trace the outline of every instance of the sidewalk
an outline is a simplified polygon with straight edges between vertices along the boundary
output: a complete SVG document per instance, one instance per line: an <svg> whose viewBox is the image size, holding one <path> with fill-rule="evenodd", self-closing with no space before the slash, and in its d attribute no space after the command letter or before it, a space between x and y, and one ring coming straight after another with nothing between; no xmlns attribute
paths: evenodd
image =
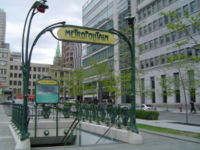
<svg viewBox="0 0 200 150"><path fill-rule="evenodd" d="M165 111L177 113L181 113L185 114L186 112L186 110L184 109L180 110L179 108L171 108L161 107L157 107L157 111ZM191 114L200 115L200 109L199 111L196 107L196 113L193 113ZM191 113L189 107L188 110L188 114L190 114Z"/></svg>
<svg viewBox="0 0 200 150"><path fill-rule="evenodd" d="M10 120L7 116L4 111L4 109L2 105L0 105L0 121L1 119L0 124L0 150L14 150L15 146L15 142L13 138L9 128L8 125Z"/></svg>

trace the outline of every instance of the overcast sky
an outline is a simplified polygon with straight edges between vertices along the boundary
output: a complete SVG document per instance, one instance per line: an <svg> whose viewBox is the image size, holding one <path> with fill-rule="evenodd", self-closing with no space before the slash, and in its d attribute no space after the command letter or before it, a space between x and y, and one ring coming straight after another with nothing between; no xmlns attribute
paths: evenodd
<svg viewBox="0 0 200 150"><path fill-rule="evenodd" d="M35 15L32 23L30 41L31 42L39 32L47 26L54 23L62 21L66 21L67 24L82 25L82 7L88 0L47 0L47 4L49 7L44 14L37 14ZM10 51L16 51L21 52L21 40L23 27L26 15L27 15L28 11L32 5L36 0L0 0L0 6L6 13L6 43L10 43ZM38 42L33 52L32 62L37 63L41 63L52 64L54 55L55 55L55 51L57 44L57 42L49 33L42 36Z"/></svg>

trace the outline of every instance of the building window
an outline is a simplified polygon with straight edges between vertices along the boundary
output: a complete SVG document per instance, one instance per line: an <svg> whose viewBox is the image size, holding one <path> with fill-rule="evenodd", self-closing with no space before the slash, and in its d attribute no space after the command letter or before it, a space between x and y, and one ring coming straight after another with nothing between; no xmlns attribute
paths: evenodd
<svg viewBox="0 0 200 150"><path fill-rule="evenodd" d="M149 60L147 60L149 59L145 60L145 67L148 68L149 66Z"/></svg>
<svg viewBox="0 0 200 150"><path fill-rule="evenodd" d="M156 99L155 90L151 92L153 93L151 94L152 98L152 103L155 103L156 101Z"/></svg>
<svg viewBox="0 0 200 150"><path fill-rule="evenodd" d="M162 16L159 20L159 27L162 27L164 25L163 22L163 18Z"/></svg>
<svg viewBox="0 0 200 150"><path fill-rule="evenodd" d="M12 78L13 77L13 73L10 73L10 77Z"/></svg>
<svg viewBox="0 0 200 150"><path fill-rule="evenodd" d="M154 65L154 59L152 57L150 60L150 66L153 67Z"/></svg>
<svg viewBox="0 0 200 150"><path fill-rule="evenodd" d="M21 81L18 81L18 86L21 86Z"/></svg>
<svg viewBox="0 0 200 150"><path fill-rule="evenodd" d="M145 104L145 81L143 77L141 80L141 103L144 104Z"/></svg>
<svg viewBox="0 0 200 150"><path fill-rule="evenodd" d="M189 86L189 90L190 100L196 102L196 96L195 81L194 74L194 70L189 70L188 73Z"/></svg>
<svg viewBox="0 0 200 150"><path fill-rule="evenodd" d="M189 7L190 6L187 5L183 6L183 11L184 15L188 15L189 13Z"/></svg>
<svg viewBox="0 0 200 150"><path fill-rule="evenodd" d="M159 39L157 38L155 39L154 40L154 47L157 48L158 47Z"/></svg>
<svg viewBox="0 0 200 150"><path fill-rule="evenodd" d="M153 23L149 23L151 24L148 24L148 28L149 32L152 32L153 28Z"/></svg>
<svg viewBox="0 0 200 150"><path fill-rule="evenodd" d="M18 66L15 66L15 70L18 70Z"/></svg>
<svg viewBox="0 0 200 150"><path fill-rule="evenodd" d="M157 12L158 8L157 10L157 5L156 0L153 4L152 2L152 10L154 13Z"/></svg>
<svg viewBox="0 0 200 150"><path fill-rule="evenodd" d="M147 7L147 14L150 15L151 15L152 11L152 9L151 5Z"/></svg>
<svg viewBox="0 0 200 150"><path fill-rule="evenodd" d="M147 51L148 49L148 42L144 43L144 50Z"/></svg>
<svg viewBox="0 0 200 150"><path fill-rule="evenodd" d="M163 103L167 103L167 89L166 84L167 86L166 81L166 75L161 75L161 83L162 91Z"/></svg>
<svg viewBox="0 0 200 150"><path fill-rule="evenodd" d="M181 8L177 8L179 9L176 9L177 16L180 18L182 15L182 13Z"/></svg>
<svg viewBox="0 0 200 150"><path fill-rule="evenodd" d="M7 65L7 61L0 61L0 66L6 66Z"/></svg>
<svg viewBox="0 0 200 150"><path fill-rule="evenodd" d="M7 72L7 70L5 69L0 69L0 74L6 74Z"/></svg>
<svg viewBox="0 0 200 150"><path fill-rule="evenodd" d="M159 40L160 38L160 45L163 45L164 43L164 36L160 36Z"/></svg>
<svg viewBox="0 0 200 150"><path fill-rule="evenodd" d="M17 78L17 73L14 73L14 78Z"/></svg>
<svg viewBox="0 0 200 150"><path fill-rule="evenodd" d="M166 34L165 37L166 43L167 45L170 41L170 34Z"/></svg>
<svg viewBox="0 0 200 150"><path fill-rule="evenodd" d="M145 35L148 31L148 26L146 26L148 25L144 26L143 32Z"/></svg>
<svg viewBox="0 0 200 150"><path fill-rule="evenodd" d="M10 79L9 84L12 85L12 81Z"/></svg>
<svg viewBox="0 0 200 150"><path fill-rule="evenodd" d="M187 56L190 57L193 55L192 49L193 50L192 48L188 47L187 50Z"/></svg>
<svg viewBox="0 0 200 150"><path fill-rule="evenodd" d="M140 61L140 65L141 69L144 69L144 61Z"/></svg>
<svg viewBox="0 0 200 150"><path fill-rule="evenodd" d="M200 57L200 49L196 48L195 49L195 56Z"/></svg>
<svg viewBox="0 0 200 150"><path fill-rule="evenodd" d="M149 49L152 49L154 46L154 41L152 39L149 43Z"/></svg>
<svg viewBox="0 0 200 150"><path fill-rule="evenodd" d="M195 12L197 10L197 6L196 1L192 1L190 4L190 9L191 13Z"/></svg>
<svg viewBox="0 0 200 150"><path fill-rule="evenodd" d="M147 15L146 9L145 7L142 11L143 15L143 17L144 19Z"/></svg>
<svg viewBox="0 0 200 150"><path fill-rule="evenodd" d="M171 34L171 38L173 42L176 40L176 32L172 32Z"/></svg>
<svg viewBox="0 0 200 150"><path fill-rule="evenodd" d="M163 0L163 6L165 7L169 4L168 1L169 0Z"/></svg>
<svg viewBox="0 0 200 150"><path fill-rule="evenodd" d="M155 65L159 65L160 63L160 59L157 55L157 57L155 57Z"/></svg>
<svg viewBox="0 0 200 150"><path fill-rule="evenodd" d="M175 96L175 101L176 103L180 103L181 102L180 97L180 84L179 73L177 72L175 73L174 74L174 82Z"/></svg>
<svg viewBox="0 0 200 150"><path fill-rule="evenodd" d="M153 77L150 78L151 84L151 89L155 89L155 78Z"/></svg>
<svg viewBox="0 0 200 150"><path fill-rule="evenodd" d="M33 71L36 71L36 67L35 68L34 66Z"/></svg>
<svg viewBox="0 0 200 150"><path fill-rule="evenodd" d="M169 17L168 16L164 16L164 24L168 24L169 22Z"/></svg>
<svg viewBox="0 0 200 150"><path fill-rule="evenodd" d="M17 85L17 81L14 81L14 85Z"/></svg>
<svg viewBox="0 0 200 150"><path fill-rule="evenodd" d="M154 77L150 77L151 93L151 99L152 103L155 103L156 101L155 88L155 78Z"/></svg>
<svg viewBox="0 0 200 150"><path fill-rule="evenodd" d="M153 21L153 29L156 30L157 30L158 26L158 20L154 20L156 21Z"/></svg>
<svg viewBox="0 0 200 150"><path fill-rule="evenodd" d="M161 59L161 64L165 64L166 63L166 59L165 55L162 55L160 59Z"/></svg>
<svg viewBox="0 0 200 150"><path fill-rule="evenodd" d="M162 8L162 1L161 0L157 0L157 6L158 10Z"/></svg>

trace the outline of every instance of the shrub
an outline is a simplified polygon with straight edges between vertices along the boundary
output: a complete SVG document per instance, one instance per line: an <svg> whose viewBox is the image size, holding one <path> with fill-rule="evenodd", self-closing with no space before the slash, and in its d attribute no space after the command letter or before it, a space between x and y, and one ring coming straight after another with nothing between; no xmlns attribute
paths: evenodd
<svg viewBox="0 0 200 150"><path fill-rule="evenodd" d="M155 111L150 111L140 110L136 110L136 118L144 119L151 120L158 120L159 114L159 112Z"/></svg>

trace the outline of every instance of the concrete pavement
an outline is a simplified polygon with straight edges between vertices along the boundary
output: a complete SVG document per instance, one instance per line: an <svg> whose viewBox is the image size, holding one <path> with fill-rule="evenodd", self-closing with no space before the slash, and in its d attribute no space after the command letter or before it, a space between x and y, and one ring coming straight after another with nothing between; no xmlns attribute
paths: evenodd
<svg viewBox="0 0 200 150"><path fill-rule="evenodd" d="M15 146L15 142L13 138L9 128L8 125L10 120L5 113L3 108L1 104L0 106L0 150L14 150Z"/></svg>

